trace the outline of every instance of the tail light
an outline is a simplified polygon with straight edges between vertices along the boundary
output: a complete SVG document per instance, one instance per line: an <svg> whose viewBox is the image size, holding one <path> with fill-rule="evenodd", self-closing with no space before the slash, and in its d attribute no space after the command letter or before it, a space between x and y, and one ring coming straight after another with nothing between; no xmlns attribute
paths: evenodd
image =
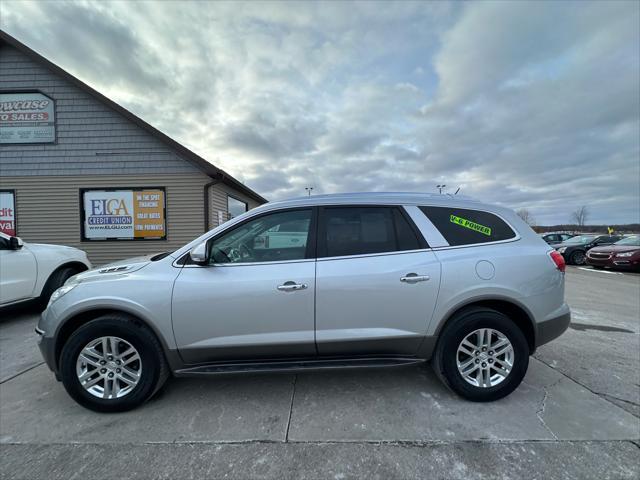
<svg viewBox="0 0 640 480"><path fill-rule="evenodd" d="M564 273L566 269L566 264L563 256L558 251L554 250L548 253L555 264L558 270Z"/></svg>

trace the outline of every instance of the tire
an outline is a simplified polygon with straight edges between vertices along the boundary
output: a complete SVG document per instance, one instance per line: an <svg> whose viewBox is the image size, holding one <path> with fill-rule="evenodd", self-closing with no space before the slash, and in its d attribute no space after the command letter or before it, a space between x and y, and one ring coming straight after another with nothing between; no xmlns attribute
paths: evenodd
<svg viewBox="0 0 640 480"><path fill-rule="evenodd" d="M42 311L45 309L53 292L62 286L72 276L79 272L77 269L70 267L63 267L53 272L45 284L38 300L38 305Z"/></svg>
<svg viewBox="0 0 640 480"><path fill-rule="evenodd" d="M584 251L579 250L572 252L569 259L569 263L573 265L584 265L586 261L586 256Z"/></svg>
<svg viewBox="0 0 640 480"><path fill-rule="evenodd" d="M527 371L529 360L529 346L523 333L517 325L507 316L497 311L487 308L473 308L464 311L454 317L446 326L440 335L432 361L432 367L439 378L453 391L466 399L476 402L484 402L495 401L508 395L519 386ZM472 355L466 356L466 353L459 353L458 348L463 340L470 335L474 335L480 329L491 329L506 338L511 344L513 351L512 365L508 374L501 380L497 379L498 372L489 367L488 372L492 372L493 386L479 386L470 384L458 369L458 358L465 358L461 361L462 365L468 360L473 362L471 366L476 368L474 374L479 375L478 370L489 361L485 357L490 351L477 359ZM497 357L491 359L492 365L506 367ZM496 345L501 340L494 332L490 337ZM486 360L475 366L478 360L482 358ZM481 349L476 350L482 355Z"/></svg>
<svg viewBox="0 0 640 480"><path fill-rule="evenodd" d="M89 409L100 412L122 412L136 408L151 398L162 386L169 375L169 369L160 343L152 331L138 321L124 314L106 314L82 326L72 334L63 347L60 359L60 371L62 382L69 395L81 405ZM104 395L96 392L92 393L82 385L77 372L79 357L84 348L94 342L99 342L93 351L100 349L102 344L99 340L104 337L116 337L120 340L117 349L120 353L132 346L140 359L129 364L127 368L139 372L139 378L133 387L119 380L115 380L122 392L128 389L127 393L115 398L100 398L95 394ZM98 376L102 370L106 371L104 378L108 375L117 376L115 361L109 361L103 368L89 364L86 369L98 369L93 378ZM102 384L107 389L105 380L101 380L96 384L99 389ZM98 357L91 357L92 362Z"/></svg>

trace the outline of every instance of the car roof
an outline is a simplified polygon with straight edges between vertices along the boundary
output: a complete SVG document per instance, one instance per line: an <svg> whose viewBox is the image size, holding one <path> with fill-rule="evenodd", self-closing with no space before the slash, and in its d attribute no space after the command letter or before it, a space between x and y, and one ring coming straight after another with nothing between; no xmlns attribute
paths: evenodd
<svg viewBox="0 0 640 480"><path fill-rule="evenodd" d="M461 207L465 205L478 207L480 202L467 196L446 194L436 194L413 192L355 192L353 193L345 193L327 194L299 197L268 203L260 207L265 209L301 206L349 204L414 205L455 205Z"/></svg>

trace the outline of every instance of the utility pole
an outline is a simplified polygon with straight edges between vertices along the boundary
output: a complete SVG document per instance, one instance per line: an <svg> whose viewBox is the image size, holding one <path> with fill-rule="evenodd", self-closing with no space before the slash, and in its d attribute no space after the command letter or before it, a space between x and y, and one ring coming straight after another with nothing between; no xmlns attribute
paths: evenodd
<svg viewBox="0 0 640 480"><path fill-rule="evenodd" d="M305 187L306 192L307 190L308 196L310 196L313 189L313 187Z"/></svg>
<svg viewBox="0 0 640 480"><path fill-rule="evenodd" d="M435 187L439 189L439 193L440 195L442 194L442 190L447 186L444 184L439 184Z"/></svg>

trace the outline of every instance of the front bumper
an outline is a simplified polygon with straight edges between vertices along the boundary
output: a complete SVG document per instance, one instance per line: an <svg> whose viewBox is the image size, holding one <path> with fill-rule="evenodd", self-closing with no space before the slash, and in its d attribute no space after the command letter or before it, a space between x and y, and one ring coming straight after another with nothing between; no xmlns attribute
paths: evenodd
<svg viewBox="0 0 640 480"><path fill-rule="evenodd" d="M58 375L55 352L55 337L49 335L52 333L46 331L46 327L49 323L45 317L50 314L50 308L47 308L42 314L40 322L35 329L35 331L38 337L37 343L43 358L49 369Z"/></svg>
<svg viewBox="0 0 640 480"><path fill-rule="evenodd" d="M537 324L536 341L536 348L549 342L563 334L569 326L571 319L571 313L567 306L567 311L557 316Z"/></svg>
<svg viewBox="0 0 640 480"><path fill-rule="evenodd" d="M38 346L45 362L51 371L57 373L56 363L55 358L55 344L54 339L40 334L37 332L39 337L38 340Z"/></svg>
<svg viewBox="0 0 640 480"><path fill-rule="evenodd" d="M586 260L586 264L593 266L605 267L609 267L613 266L613 262L612 262L611 258L594 258L587 255Z"/></svg>

